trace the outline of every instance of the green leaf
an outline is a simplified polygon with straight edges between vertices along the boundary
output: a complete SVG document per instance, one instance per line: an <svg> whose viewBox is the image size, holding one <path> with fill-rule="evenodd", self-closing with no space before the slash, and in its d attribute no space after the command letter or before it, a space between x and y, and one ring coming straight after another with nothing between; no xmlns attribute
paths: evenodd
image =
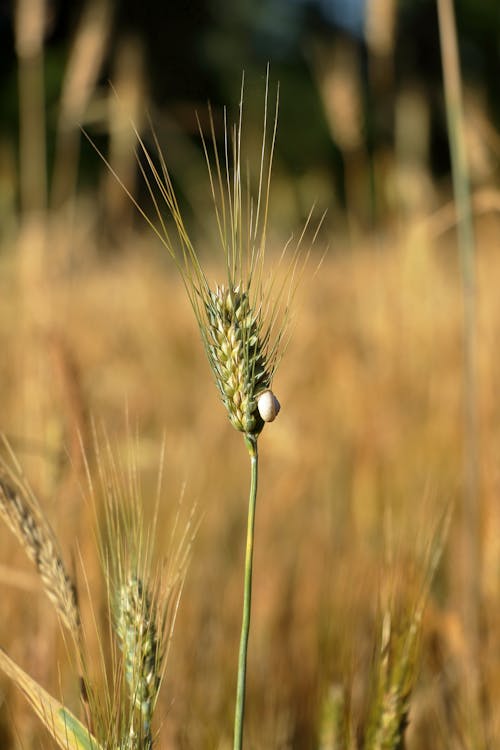
<svg viewBox="0 0 500 750"><path fill-rule="evenodd" d="M62 750L102 750L101 746L86 727L63 705L49 694L43 688L8 657L6 653L0 648L0 667L15 683L25 696L32 707Z"/></svg>

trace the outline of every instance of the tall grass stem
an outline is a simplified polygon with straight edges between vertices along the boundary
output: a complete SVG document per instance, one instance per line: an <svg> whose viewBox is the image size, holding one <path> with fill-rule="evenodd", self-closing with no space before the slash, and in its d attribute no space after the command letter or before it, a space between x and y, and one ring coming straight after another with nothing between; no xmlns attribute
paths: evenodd
<svg viewBox="0 0 500 750"><path fill-rule="evenodd" d="M47 10L45 0L19 0L16 5L15 28L15 39L18 62L19 117L20 196L22 213L43 212L47 204L47 171L45 142L46 138L44 62L43 41Z"/></svg>
<svg viewBox="0 0 500 750"><path fill-rule="evenodd" d="M251 468L251 479L249 497L244 582L244 590L242 624L239 654L235 716L234 733L234 750L241 750L243 743L243 730L246 688L246 671L251 609L254 535L255 517L258 479L258 460L257 437L246 434L245 439L250 456Z"/></svg>
<svg viewBox="0 0 500 750"><path fill-rule="evenodd" d="M479 452L478 443L475 348L476 344L476 290L475 267L475 242L472 216L470 188L467 160L460 68L453 0L437 0L442 61L454 194L456 205L458 242L462 273L464 341L463 346L464 370L464 457L465 485L463 495L463 522L464 596L464 624L473 653L477 651L479 635L479 587L480 573L478 473Z"/></svg>

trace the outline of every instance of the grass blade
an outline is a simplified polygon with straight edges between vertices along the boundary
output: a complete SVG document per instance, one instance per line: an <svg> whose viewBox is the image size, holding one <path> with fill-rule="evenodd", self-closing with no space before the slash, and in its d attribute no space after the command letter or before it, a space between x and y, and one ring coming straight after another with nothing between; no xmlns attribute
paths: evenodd
<svg viewBox="0 0 500 750"><path fill-rule="evenodd" d="M64 706L43 689L40 685L25 672L0 648L0 667L6 675L10 677L24 695L52 736L62 750L102 750L101 746L84 725Z"/></svg>

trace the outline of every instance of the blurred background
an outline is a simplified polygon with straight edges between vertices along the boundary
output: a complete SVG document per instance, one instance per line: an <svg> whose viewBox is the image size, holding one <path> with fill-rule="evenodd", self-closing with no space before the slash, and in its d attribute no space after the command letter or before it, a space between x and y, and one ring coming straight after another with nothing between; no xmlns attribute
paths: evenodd
<svg viewBox="0 0 500 750"><path fill-rule="evenodd" d="M220 3L216 0L167 5L155 2L66 2L24 3L3 2L0 15L3 203L18 201L21 188L13 167L20 144L22 82L18 77L18 61L40 63L38 89L25 94L24 106L44 112L45 124L31 122L45 151L49 196L56 202L67 199L70 187L59 173L71 138L68 132L85 125L100 144L108 140L116 158L125 159L128 144L122 144L127 117L112 112L119 105L137 120L148 112L164 146L171 151L171 167L177 178L193 168L190 147L200 149L195 111L203 115L209 100L216 109L237 105L243 70L247 77L246 106L257 128L266 66L269 62L272 80L281 82L280 126L276 160L278 216L289 220L308 212L311 200L328 207L329 221L339 237L349 230L363 230L438 207L449 182L449 156L443 93L436 4L431 1L306 0ZM476 187L490 186L495 172L499 146L495 127L500 113L497 94L499 8L494 1L459 0L456 10L465 91L471 176ZM77 167L71 164L80 186L94 186L103 166L85 143ZM36 165L29 162L33 181Z"/></svg>
<svg viewBox="0 0 500 750"><path fill-rule="evenodd" d="M268 235L270 260L301 230L313 206L310 236L327 210L296 296L291 341L273 386L283 406L279 419L263 432L261 491L257 523L254 617L250 648L247 735L249 748L337 748L323 709L333 697L349 720L354 748L365 727L382 612L387 598L410 610L433 531L448 506L456 507L445 553L428 606L407 738L407 748L494 748L500 744L499 538L500 365L496 354L500 332L498 236L500 229L500 6L497 0L457 0L455 6L464 108L464 128L476 250L472 281L475 315L472 328L464 325L464 291L458 250L438 18L435 2L424 0L194 0L185 3L83 1L0 1L0 391L2 395L0 426L30 480L87 597L85 575L97 603L102 595L82 453L93 453L92 419L103 425L118 455L128 455L131 424L146 513L152 510L161 444L165 444L165 496L159 528L166 542L180 495L189 509L196 501L202 520L195 542L159 710L160 748L230 748L240 611L247 489L245 448L225 418L206 364L194 318L172 262L96 149L148 214L152 206L136 160L136 127L154 151L153 128L172 176L186 223L203 262L217 275L221 259L199 129L209 135L208 101L221 146L226 106L229 120L236 119L244 71L244 160L259 163L268 63L272 103L279 83L279 117ZM40 684L78 706L78 691L56 621L32 571L7 529L0 528L0 643ZM0 682L0 747L50 747L50 741L12 687ZM464 340L472 352L472 379L464 378Z"/></svg>

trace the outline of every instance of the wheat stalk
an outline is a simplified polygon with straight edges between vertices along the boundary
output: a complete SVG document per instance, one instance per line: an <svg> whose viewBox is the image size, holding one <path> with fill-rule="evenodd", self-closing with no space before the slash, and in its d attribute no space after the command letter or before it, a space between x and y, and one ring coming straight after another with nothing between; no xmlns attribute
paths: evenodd
<svg viewBox="0 0 500 750"><path fill-rule="evenodd" d="M249 190L250 177L243 174L242 161L243 81L237 124L229 128L225 112L224 157L220 159L212 114L210 110L211 146L200 129L208 171L215 216L226 270L225 284L210 284L184 224L167 166L156 139L160 169L157 168L142 139L137 137L148 168L140 166L156 212L157 223L149 218L133 198L135 204L167 249L179 269L198 324L201 336L214 379L230 422L244 436L250 459L250 475L241 638L239 652L234 731L234 749L242 749L246 685L246 669L250 623L255 514L258 482L258 438L266 422L274 420L281 406L271 390L274 375L284 350L291 298L295 289L297 263L302 234L285 270L285 281L279 284L276 276L265 272L266 239L272 165L277 125L278 94L273 118L268 117L269 71L266 81L263 133L256 195ZM165 204L174 225L175 235L171 236L163 214Z"/></svg>
<svg viewBox="0 0 500 750"><path fill-rule="evenodd" d="M269 111L269 70L267 70L262 143L255 191L250 190L251 178L242 168L243 95L244 79L242 83L238 122L230 127L224 109L223 157L219 152L213 117L209 110L210 137L206 139L200 124L200 133L207 166L211 194L226 276L225 282L211 284L184 223L169 171L158 141L153 132L153 139L157 152L154 159L139 132L134 128L139 146L138 163L154 208L154 217L149 216L130 192L102 154L102 158L148 224L162 243L178 268L195 315L214 379L231 424L243 434L250 458L250 478L244 584L242 628L239 654L234 737L234 750L242 747L248 641L250 621L255 512L258 478L258 438L266 422L273 421L281 406L271 389L273 378L286 346L290 305L297 286L299 255L311 213L291 253L282 252L280 263L286 259L282 281L265 269L267 230L272 166L276 136L279 93L277 88L274 116Z"/></svg>

